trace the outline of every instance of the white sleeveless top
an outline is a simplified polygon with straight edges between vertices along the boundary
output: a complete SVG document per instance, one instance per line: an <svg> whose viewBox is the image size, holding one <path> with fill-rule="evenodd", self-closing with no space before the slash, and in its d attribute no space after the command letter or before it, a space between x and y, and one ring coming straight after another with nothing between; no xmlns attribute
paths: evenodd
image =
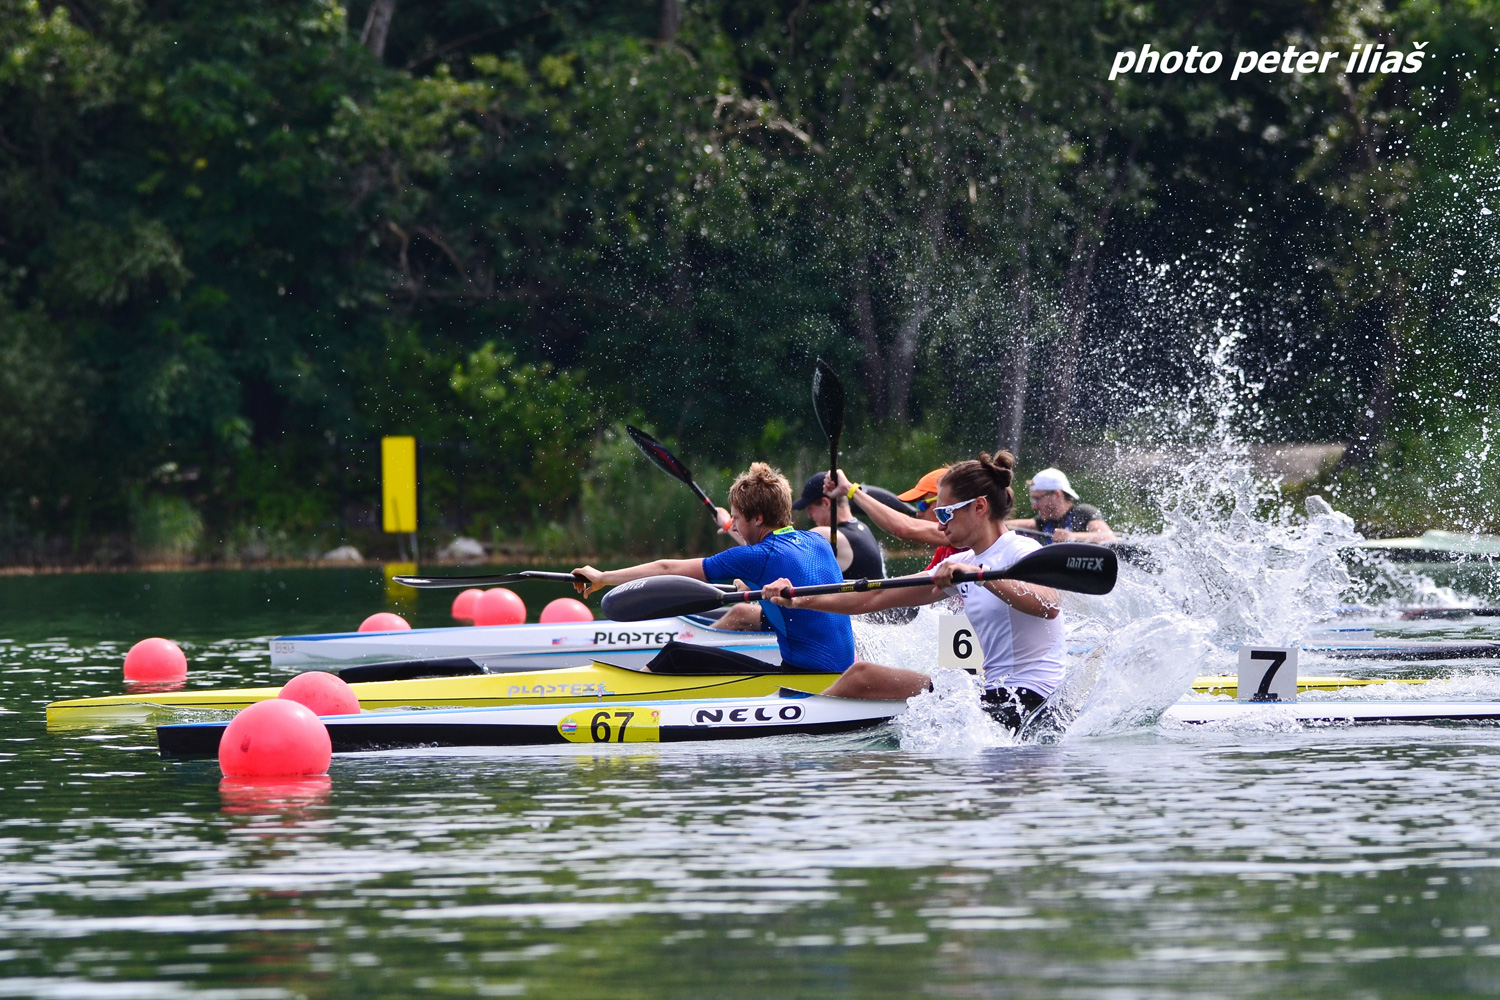
<svg viewBox="0 0 1500 1000"><path fill-rule="evenodd" d="M1045 619L1017 611L986 589L983 583L959 583L946 591L952 596L961 597L983 651L984 682L986 689L1001 687L1024 687L1048 697L1061 682L1063 675L1063 626L1061 612L1056 618ZM958 552L945 561L1001 570L1008 568L1021 558L1041 548L1040 543L1013 532L1005 532L985 551L977 554L971 549Z"/></svg>

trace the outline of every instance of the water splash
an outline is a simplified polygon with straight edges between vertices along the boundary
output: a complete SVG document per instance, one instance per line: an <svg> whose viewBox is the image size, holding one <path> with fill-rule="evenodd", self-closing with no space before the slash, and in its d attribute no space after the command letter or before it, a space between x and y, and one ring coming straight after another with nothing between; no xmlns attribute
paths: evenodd
<svg viewBox="0 0 1500 1000"><path fill-rule="evenodd" d="M1071 664L1063 685L1054 694L1034 725L1028 726L1025 735L1030 740L1053 740L1066 736L1078 737L1110 734L1152 725L1168 707L1180 699L1209 661L1215 649L1209 639L1210 624L1176 612L1165 612L1132 623Z"/></svg>
<svg viewBox="0 0 1500 1000"><path fill-rule="evenodd" d="M929 753L969 753L992 747L1013 745L1016 741L1014 735L991 718L980 705L981 685L978 679L962 670L941 669L931 672L933 689L909 699L907 712L896 720L902 750Z"/></svg>

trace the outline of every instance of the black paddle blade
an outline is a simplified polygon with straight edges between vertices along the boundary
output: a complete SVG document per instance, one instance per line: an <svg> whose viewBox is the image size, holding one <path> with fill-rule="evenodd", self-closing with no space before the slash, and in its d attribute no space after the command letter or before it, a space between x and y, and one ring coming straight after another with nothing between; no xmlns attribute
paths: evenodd
<svg viewBox="0 0 1500 1000"><path fill-rule="evenodd" d="M1065 542L1050 545L1021 559L1003 572L1002 577L1079 593L1100 595L1109 593L1115 585L1118 572L1118 558L1109 547L1094 544Z"/></svg>
<svg viewBox="0 0 1500 1000"><path fill-rule="evenodd" d="M630 622L704 612L722 606L725 592L715 585L682 576L669 575L638 579L615 587L604 596L601 605L605 617L611 621Z"/></svg>
<svg viewBox="0 0 1500 1000"><path fill-rule="evenodd" d="M844 423L845 403L845 389L830 365L819 357L816 361L812 385L812 392L816 415L822 429L831 442L841 438Z"/></svg>
<svg viewBox="0 0 1500 1000"><path fill-rule="evenodd" d="M693 483L692 474L686 465L682 462L653 437L640 429L626 424L626 430L633 442L652 463L668 474L689 485Z"/></svg>
<svg viewBox="0 0 1500 1000"><path fill-rule="evenodd" d="M898 495L881 487L868 485L863 485L864 491L869 494L882 504L894 510L915 517L918 512L914 506L900 499Z"/></svg>

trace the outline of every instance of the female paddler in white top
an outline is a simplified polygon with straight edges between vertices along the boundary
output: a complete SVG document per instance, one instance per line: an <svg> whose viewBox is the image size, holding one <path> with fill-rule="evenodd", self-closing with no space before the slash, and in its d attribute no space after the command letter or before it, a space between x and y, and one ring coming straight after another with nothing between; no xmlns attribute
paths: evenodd
<svg viewBox="0 0 1500 1000"><path fill-rule="evenodd" d="M946 596L960 596L984 653L984 706L1000 723L1017 730L1027 714L1037 709L1061 682L1063 674L1063 632L1058 594L1051 588L1009 580L953 584L954 572L1008 568L1020 558L1041 548L1039 543L1005 528L1014 507L1013 478L1014 456L1003 451L993 457L987 454L953 465L940 480L934 512L950 543L961 550L932 570L933 586L793 598L782 596L791 582L782 578L763 588L765 596L781 606L852 614L932 603ZM908 698L931 688L929 676L916 671L858 661L824 693L835 696L891 700Z"/></svg>

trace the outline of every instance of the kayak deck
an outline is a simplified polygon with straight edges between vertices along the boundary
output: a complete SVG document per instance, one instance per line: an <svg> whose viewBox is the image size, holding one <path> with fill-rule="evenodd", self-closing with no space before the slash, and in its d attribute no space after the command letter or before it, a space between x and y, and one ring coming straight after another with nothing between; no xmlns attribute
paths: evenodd
<svg viewBox="0 0 1500 1000"><path fill-rule="evenodd" d="M588 666L526 672L359 683L350 685L364 709L372 711L402 708L493 707L522 704L542 704L594 699L601 701L640 698L668 699L757 697L771 695L784 685L819 693L835 681L837 674L803 673L770 673L754 675L674 675L647 673L596 662ZM130 694L59 701L46 706L48 727L146 722L177 710L236 710L278 696L280 687L246 688Z"/></svg>
<svg viewBox="0 0 1500 1000"><path fill-rule="evenodd" d="M633 698L665 698L669 699L755 697L774 694L781 686L821 694L839 675L813 673L746 675L668 675L647 673L603 663L583 667L503 674L485 674L350 684L364 709L374 711L404 708L483 707L555 703L586 698L608 701ZM54 728L147 723L181 711L232 711L279 695L280 687L262 687L125 694L53 702L46 707L47 725ZM1385 683L1385 679L1307 676L1299 678L1298 691L1323 691ZM1195 693L1236 696L1236 676L1203 676L1194 681ZM1397 680L1401 683L1424 683L1419 680Z"/></svg>

